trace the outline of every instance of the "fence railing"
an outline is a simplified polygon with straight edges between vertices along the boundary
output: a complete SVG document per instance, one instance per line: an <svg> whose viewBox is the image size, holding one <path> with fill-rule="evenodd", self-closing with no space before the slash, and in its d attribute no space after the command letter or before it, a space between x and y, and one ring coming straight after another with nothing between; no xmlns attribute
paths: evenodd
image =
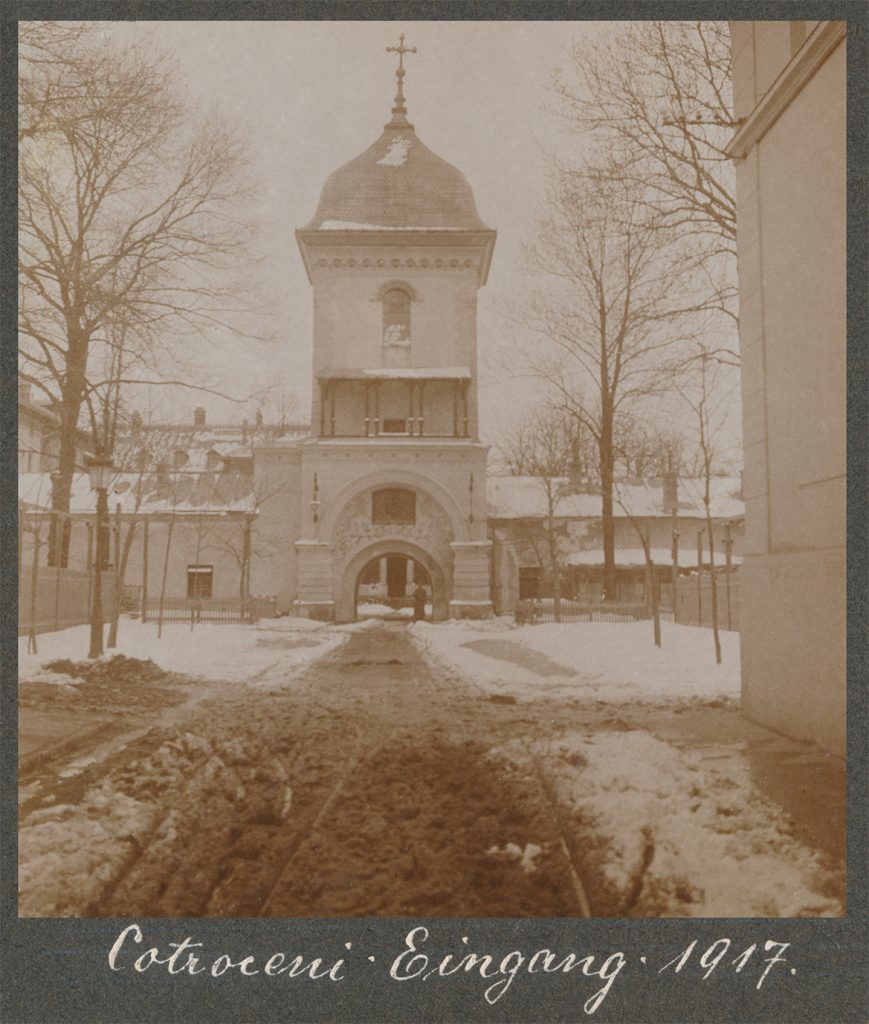
<svg viewBox="0 0 869 1024"><path fill-rule="evenodd" d="M583 603L563 598L560 602L559 617L562 622L596 621L601 622L635 621L650 618L652 614L644 602ZM525 600L518 603L516 609L516 622L556 622L554 599L548 598L540 598L535 600Z"/></svg>
<svg viewBox="0 0 869 1024"><path fill-rule="evenodd" d="M34 574L32 565L23 565L18 582L18 635L38 634L84 624L90 621L93 590L93 574L87 570L37 566L34 591ZM115 594L115 581L113 572L103 572L100 576L104 622L109 622L113 614Z"/></svg>
<svg viewBox="0 0 869 1024"><path fill-rule="evenodd" d="M162 622L215 622L232 623L255 622L262 618L275 616L275 597L254 596L249 598L229 597L205 599L170 597L164 598L162 604ZM159 597L148 597L144 603L142 614L143 621L156 621L161 615L161 603Z"/></svg>
<svg viewBox="0 0 869 1024"><path fill-rule="evenodd" d="M712 582L708 575L698 580L697 576L680 579L677 586L677 620L680 624L712 627ZM739 581L736 573L717 572L715 579L719 629L739 631Z"/></svg>
<svg viewBox="0 0 869 1024"><path fill-rule="evenodd" d="M155 621L160 617L164 623L177 621L194 622L208 621L213 622L245 622L250 620L249 602L237 598L191 599L175 597L167 597L162 600L162 609L159 597L149 598L144 602L143 621Z"/></svg>

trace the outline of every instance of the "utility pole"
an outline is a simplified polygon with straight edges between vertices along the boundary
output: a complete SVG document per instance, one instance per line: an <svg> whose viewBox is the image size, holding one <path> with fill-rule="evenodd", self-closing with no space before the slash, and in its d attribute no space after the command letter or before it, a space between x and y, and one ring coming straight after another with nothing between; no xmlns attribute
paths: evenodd
<svg viewBox="0 0 869 1024"><path fill-rule="evenodd" d="M732 549L733 543L731 522L727 522L725 526L725 537L724 541L726 565L725 572L726 605L727 611L727 626L728 630L732 630L731 609L730 580L732 561Z"/></svg>
<svg viewBox="0 0 869 1024"><path fill-rule="evenodd" d="M678 620L678 584L679 566L678 562L679 550L679 534L677 522L677 508L674 506L672 510L672 547L671 551L672 571L673 607L673 620L675 624Z"/></svg>

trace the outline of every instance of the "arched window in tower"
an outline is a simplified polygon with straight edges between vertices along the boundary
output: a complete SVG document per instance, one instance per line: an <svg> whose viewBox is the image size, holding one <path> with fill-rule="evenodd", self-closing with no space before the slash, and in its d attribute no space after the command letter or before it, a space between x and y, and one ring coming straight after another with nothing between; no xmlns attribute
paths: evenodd
<svg viewBox="0 0 869 1024"><path fill-rule="evenodd" d="M383 295L383 339L384 345L409 345L411 340L411 295L401 287L389 287Z"/></svg>

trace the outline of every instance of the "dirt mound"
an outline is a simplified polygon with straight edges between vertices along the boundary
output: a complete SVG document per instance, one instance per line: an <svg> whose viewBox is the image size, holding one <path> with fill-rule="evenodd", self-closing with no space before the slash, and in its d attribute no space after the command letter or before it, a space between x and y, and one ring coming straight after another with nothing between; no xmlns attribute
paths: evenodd
<svg viewBox="0 0 869 1024"><path fill-rule="evenodd" d="M68 659L60 659L47 664L46 668L52 672L82 679L90 683L160 683L172 680L176 676L165 671L149 659L145 660L118 654L106 660L76 662Z"/></svg>

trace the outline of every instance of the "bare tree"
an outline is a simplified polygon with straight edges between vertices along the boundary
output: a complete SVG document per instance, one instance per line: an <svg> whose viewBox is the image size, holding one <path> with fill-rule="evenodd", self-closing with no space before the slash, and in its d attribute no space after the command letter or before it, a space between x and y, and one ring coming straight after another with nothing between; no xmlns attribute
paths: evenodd
<svg viewBox="0 0 869 1024"><path fill-rule="evenodd" d="M601 489L606 599L615 597L613 491L619 426L638 404L673 387L670 359L692 337L697 310L690 265L674 234L649 218L647 205L618 167L587 168L583 174L557 173L550 192L546 218L542 221L537 243L528 249L529 271L546 277L547 286L514 312L514 321L544 341L527 360L529 370L550 385L563 408L579 421L595 440Z"/></svg>
<svg viewBox="0 0 869 1024"><path fill-rule="evenodd" d="M19 100L18 141L59 130L65 125L69 127L81 119L82 111L75 101L81 98L81 82L79 70L82 41L89 27L83 22L20 22L18 28L19 72Z"/></svg>
<svg viewBox="0 0 869 1024"><path fill-rule="evenodd" d="M643 479L660 477L667 472L685 473L687 467L685 430L671 424L664 426L644 418L625 415L617 426L614 441L616 460L626 476Z"/></svg>
<svg viewBox="0 0 869 1024"><path fill-rule="evenodd" d="M736 333L737 301L735 258L736 228L735 173L724 149L737 123L733 120L730 36L728 23L709 21L683 22L650 21L627 24L600 41L577 43L568 66L555 74L554 88L559 101L558 112L566 124L582 138L596 142L600 152L619 163L648 208L650 218L677 231L684 247L692 253L696 268L695 285L703 293L703 306L715 315L711 335L720 339L710 354L730 365L740 365Z"/></svg>
<svg viewBox="0 0 869 1024"><path fill-rule="evenodd" d="M580 477L587 481L597 479L597 452L594 440L583 422L565 410L557 395L554 401L545 400L530 412L528 417L518 422L498 446L500 456L511 475L539 475L542 465L552 477Z"/></svg>
<svg viewBox="0 0 869 1024"><path fill-rule="evenodd" d="M250 597L249 588L251 564L254 558L271 556L275 551L275 541L253 534L253 523L267 503L288 492L289 486L285 480L276 480L272 474L254 471L250 478L250 486L245 495L247 506L245 513L239 520L240 529L237 533L228 529L217 531L209 541L209 548L226 554L235 562L239 573L239 596L242 604Z"/></svg>
<svg viewBox="0 0 869 1024"><path fill-rule="evenodd" d="M652 553L650 533L647 526L643 526L636 516L630 511L629 505L624 502L617 484L616 491L618 504L630 522L638 537L644 554L645 568L645 584L646 596L653 623L653 638L655 646L660 648L662 644L661 637L660 606L654 559Z"/></svg>
<svg viewBox="0 0 869 1024"><path fill-rule="evenodd" d="M46 62L34 73L35 45L23 48L25 128L19 151L19 375L49 396L60 417L61 430L59 466L52 495L52 508L67 513L75 459L75 431L94 382L95 365L113 361L99 358L100 348L112 349L119 330L123 332L128 358L122 370L115 362L113 379L122 385L155 382L164 376L166 355L178 334L227 324L243 307L230 280L251 233L240 212L247 197L242 146L236 134L218 120L196 121L185 108L167 64L135 47L111 50L82 34L61 63ZM62 29L49 22L38 29L56 52L63 50ZM68 553L64 541L51 553L54 564L64 564Z"/></svg>
<svg viewBox="0 0 869 1024"><path fill-rule="evenodd" d="M725 148L736 126L732 113L732 84L730 31L726 22L705 21L685 22L650 21L629 23L601 41L576 44L567 70L555 73L555 90L562 103L560 113L571 125L584 132L591 131L601 146L624 164L627 172L644 185L655 212L680 229L718 237L722 251L735 253L736 227L735 176Z"/></svg>
<svg viewBox="0 0 869 1024"><path fill-rule="evenodd" d="M520 539L534 550L538 563L551 576L555 621L561 621L562 571L560 541L566 535L567 525L559 521L557 505L566 492L566 476L576 471L588 457L585 426L576 418L557 406L545 405L540 407L503 442L502 451L506 462L521 474L536 477L545 505L545 515L525 518L519 522Z"/></svg>
<svg viewBox="0 0 869 1024"><path fill-rule="evenodd" d="M680 389L684 399L694 414L697 430L698 455L702 471L700 476L703 488L702 496L709 553L712 630L716 664L722 661L719 627L719 615L715 560L715 543L712 512L712 483L717 474L719 457L718 441L727 418L729 395L717 386L717 379L722 369L715 359L705 354L701 345L694 380Z"/></svg>

